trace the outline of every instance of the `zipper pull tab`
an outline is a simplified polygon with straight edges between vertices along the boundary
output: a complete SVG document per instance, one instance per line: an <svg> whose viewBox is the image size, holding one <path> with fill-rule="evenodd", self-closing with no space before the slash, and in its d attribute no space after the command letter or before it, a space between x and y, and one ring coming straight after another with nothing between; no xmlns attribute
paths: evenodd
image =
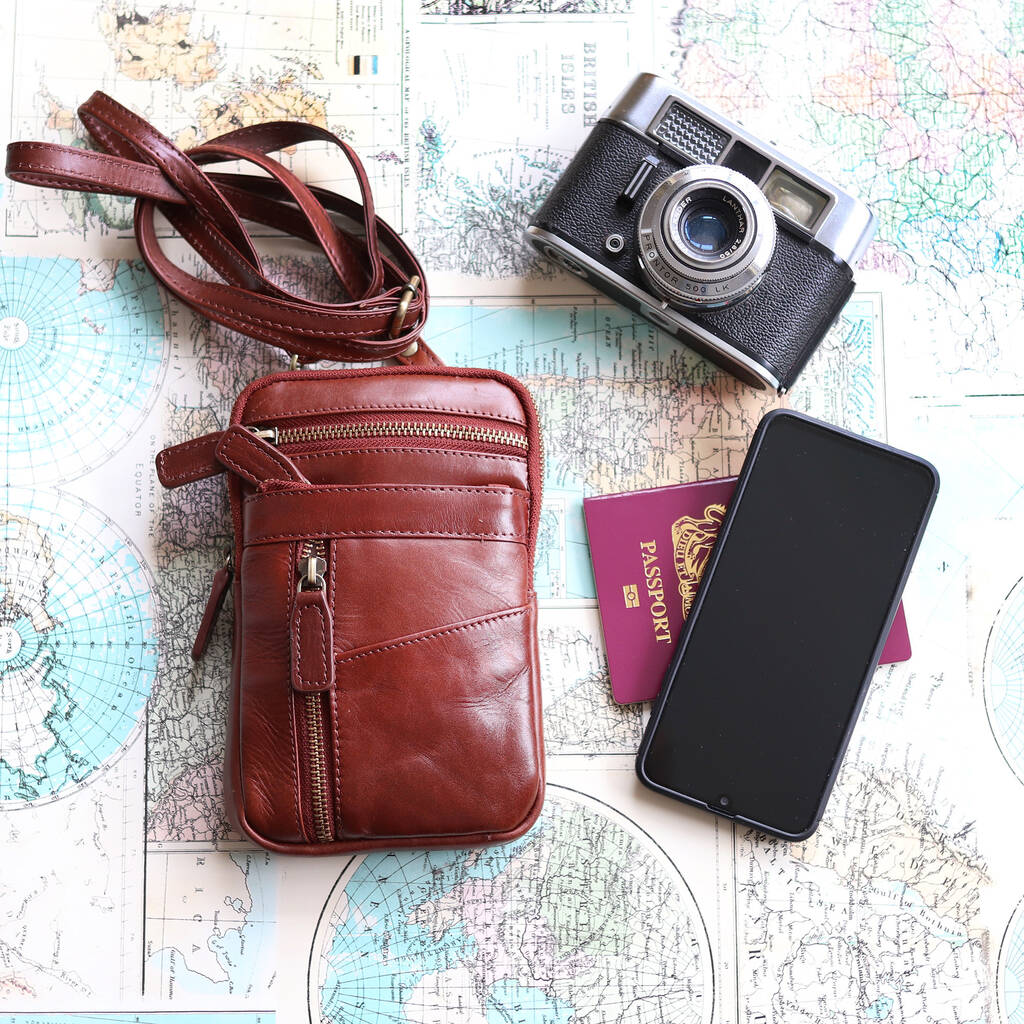
<svg viewBox="0 0 1024 1024"><path fill-rule="evenodd" d="M203 657L213 630L218 618L233 577L233 555L230 547L226 553L224 562L214 575L210 593L199 628L196 635L192 650L192 659L197 662Z"/></svg>
<svg viewBox="0 0 1024 1024"><path fill-rule="evenodd" d="M308 695L331 689L334 684L333 624L325 587L299 587L295 602L291 628L292 650L292 684L295 690Z"/></svg>
<svg viewBox="0 0 1024 1024"><path fill-rule="evenodd" d="M279 432L276 426L265 428L257 426L249 426L244 428L256 437L265 441L270 444L275 445L279 444Z"/></svg>
<svg viewBox="0 0 1024 1024"><path fill-rule="evenodd" d="M333 622L327 596L325 574L327 570L326 547L322 541L310 541L304 548L298 561L299 580L291 624L292 654L292 685L298 691L311 694L330 689L334 683Z"/></svg>
<svg viewBox="0 0 1024 1024"><path fill-rule="evenodd" d="M327 565L324 559L311 553L300 561L300 576L299 591L318 590L323 590L325 583L324 573L326 572Z"/></svg>

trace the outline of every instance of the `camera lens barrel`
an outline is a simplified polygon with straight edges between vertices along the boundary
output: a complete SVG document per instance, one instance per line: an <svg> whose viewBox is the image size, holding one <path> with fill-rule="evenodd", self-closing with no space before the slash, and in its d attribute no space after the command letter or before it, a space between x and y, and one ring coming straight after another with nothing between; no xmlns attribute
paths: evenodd
<svg viewBox="0 0 1024 1024"><path fill-rule="evenodd" d="M638 224L640 263L652 289L674 306L693 309L710 309L733 304L748 295L761 281L775 248L776 226L774 214L760 189L743 175L717 165L694 165L669 175L656 188L643 207Z"/></svg>

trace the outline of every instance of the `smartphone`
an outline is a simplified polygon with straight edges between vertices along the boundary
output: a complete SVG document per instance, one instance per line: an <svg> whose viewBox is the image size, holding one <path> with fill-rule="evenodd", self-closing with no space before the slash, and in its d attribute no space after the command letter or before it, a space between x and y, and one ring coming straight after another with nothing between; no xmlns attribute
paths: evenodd
<svg viewBox="0 0 1024 1024"><path fill-rule="evenodd" d="M891 624L938 490L938 472L925 460L785 409L765 415L754 436L731 502L638 752L637 773L644 784L659 792L789 840L807 839L818 825Z"/></svg>

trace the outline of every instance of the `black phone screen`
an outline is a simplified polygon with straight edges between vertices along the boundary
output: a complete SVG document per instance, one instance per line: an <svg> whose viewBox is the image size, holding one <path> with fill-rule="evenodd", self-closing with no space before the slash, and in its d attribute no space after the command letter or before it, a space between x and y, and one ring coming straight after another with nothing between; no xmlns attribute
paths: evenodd
<svg viewBox="0 0 1024 1024"><path fill-rule="evenodd" d="M665 699L641 750L641 774L660 788L787 836L798 837L813 829L871 672L937 489L936 472L923 460L856 438L799 415L784 413L773 415L740 478L731 518L725 522L693 620L667 678Z"/></svg>

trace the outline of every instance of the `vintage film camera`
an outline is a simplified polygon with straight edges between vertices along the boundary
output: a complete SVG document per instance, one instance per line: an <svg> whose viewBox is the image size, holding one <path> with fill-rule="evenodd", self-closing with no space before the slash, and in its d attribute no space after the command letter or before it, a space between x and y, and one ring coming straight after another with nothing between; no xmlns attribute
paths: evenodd
<svg viewBox="0 0 1024 1024"><path fill-rule="evenodd" d="M677 337L751 386L787 392L837 317L854 289L852 268L870 243L877 222L864 204L736 125L689 98L657 75L640 74L598 122L529 225L526 238L547 257Z"/></svg>

